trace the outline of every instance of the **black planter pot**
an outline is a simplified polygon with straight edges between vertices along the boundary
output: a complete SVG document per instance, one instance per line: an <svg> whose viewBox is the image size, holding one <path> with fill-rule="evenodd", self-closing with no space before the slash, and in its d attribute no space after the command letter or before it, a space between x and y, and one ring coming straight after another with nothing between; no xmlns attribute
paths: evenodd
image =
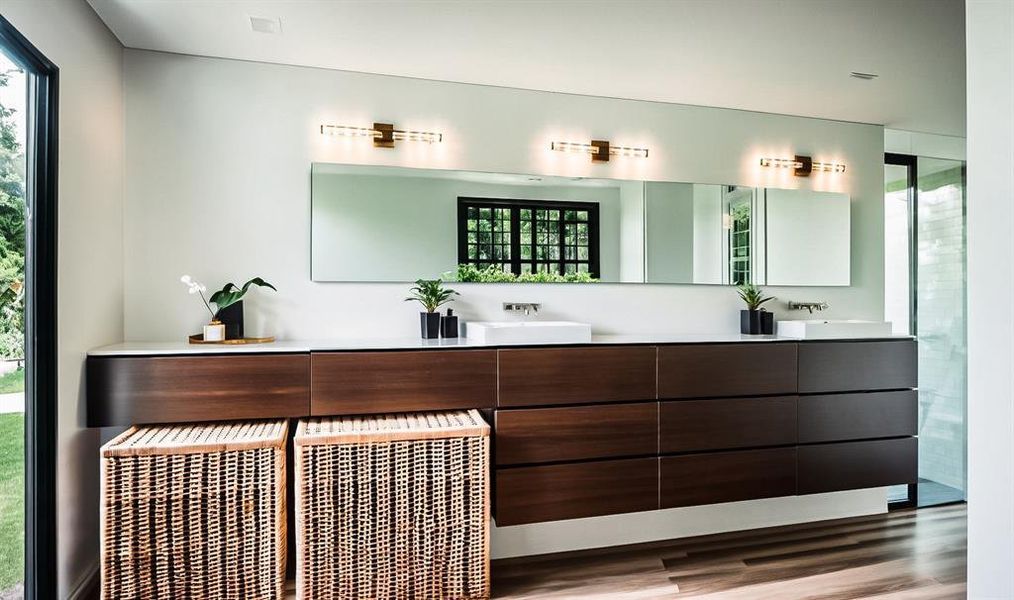
<svg viewBox="0 0 1014 600"><path fill-rule="evenodd" d="M428 313L426 312L420 312L421 337L424 339L434 339L439 338L440 332L441 316L439 312Z"/></svg>
<svg viewBox="0 0 1014 600"><path fill-rule="evenodd" d="M239 339L244 337L244 316L243 301L239 301L218 311L216 319L225 325L225 335L226 339Z"/></svg>
<svg viewBox="0 0 1014 600"><path fill-rule="evenodd" d="M754 310L740 310L741 334L757 335L762 333L762 311Z"/></svg>
<svg viewBox="0 0 1014 600"><path fill-rule="evenodd" d="M761 333L767 335L772 335L774 332L774 314L766 311L760 311L761 315Z"/></svg>

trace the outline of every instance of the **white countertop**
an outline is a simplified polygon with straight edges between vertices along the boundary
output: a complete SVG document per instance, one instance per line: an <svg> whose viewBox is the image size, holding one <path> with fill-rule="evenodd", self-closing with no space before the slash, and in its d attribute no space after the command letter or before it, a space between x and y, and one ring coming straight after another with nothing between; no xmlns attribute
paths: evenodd
<svg viewBox="0 0 1014 600"><path fill-rule="evenodd" d="M410 350L453 348L488 348L551 345L612 345L714 343L807 342L811 341L767 335L718 334L707 335L632 334L628 335L594 335L590 344L484 344L464 337L447 339L435 339L427 340L416 337L382 338L338 338L326 340L296 341L278 341L270 343L241 345L190 344L186 340L174 342L125 342L93 349L88 352L88 356L135 356L270 353L304 353L315 351ZM911 336L893 336L879 339L912 339Z"/></svg>

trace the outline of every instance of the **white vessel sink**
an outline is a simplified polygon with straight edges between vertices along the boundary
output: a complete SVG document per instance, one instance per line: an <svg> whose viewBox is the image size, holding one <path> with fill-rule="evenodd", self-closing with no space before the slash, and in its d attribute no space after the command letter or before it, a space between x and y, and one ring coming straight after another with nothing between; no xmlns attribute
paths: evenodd
<svg viewBox="0 0 1014 600"><path fill-rule="evenodd" d="M558 344L577 343L587 343L591 341L591 325L582 323L561 321L530 321L526 322L467 322L466 327L466 335L468 339L487 344L536 343Z"/></svg>
<svg viewBox="0 0 1014 600"><path fill-rule="evenodd" d="M777 332L778 336L800 339L820 339L869 338L888 337L892 335L892 326L891 322L855 320L827 320L816 319L812 320L794 320L778 321Z"/></svg>

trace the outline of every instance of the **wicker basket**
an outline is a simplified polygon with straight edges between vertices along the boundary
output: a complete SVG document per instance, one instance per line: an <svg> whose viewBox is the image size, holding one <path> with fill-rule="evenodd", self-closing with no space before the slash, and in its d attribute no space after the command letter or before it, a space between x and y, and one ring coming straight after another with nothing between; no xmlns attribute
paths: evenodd
<svg viewBox="0 0 1014 600"><path fill-rule="evenodd" d="M300 420L295 437L295 493L297 598L305 600L485 598L489 597L489 428L477 411Z"/></svg>
<svg viewBox="0 0 1014 600"><path fill-rule="evenodd" d="M272 422L140 427L132 428L102 447L101 478L101 586L103 599L283 599L286 553L285 456L287 422Z"/></svg>

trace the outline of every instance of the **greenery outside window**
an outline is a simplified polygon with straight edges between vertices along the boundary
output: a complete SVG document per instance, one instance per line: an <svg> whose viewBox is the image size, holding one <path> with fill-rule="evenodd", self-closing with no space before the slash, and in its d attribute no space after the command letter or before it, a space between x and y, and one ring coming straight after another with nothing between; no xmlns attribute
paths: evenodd
<svg viewBox="0 0 1014 600"><path fill-rule="evenodd" d="M594 278L599 278L599 205L595 203L556 201L513 200L459 197L458 202L458 263L483 269L494 267L515 275L542 273L564 276L584 274Z"/></svg>

